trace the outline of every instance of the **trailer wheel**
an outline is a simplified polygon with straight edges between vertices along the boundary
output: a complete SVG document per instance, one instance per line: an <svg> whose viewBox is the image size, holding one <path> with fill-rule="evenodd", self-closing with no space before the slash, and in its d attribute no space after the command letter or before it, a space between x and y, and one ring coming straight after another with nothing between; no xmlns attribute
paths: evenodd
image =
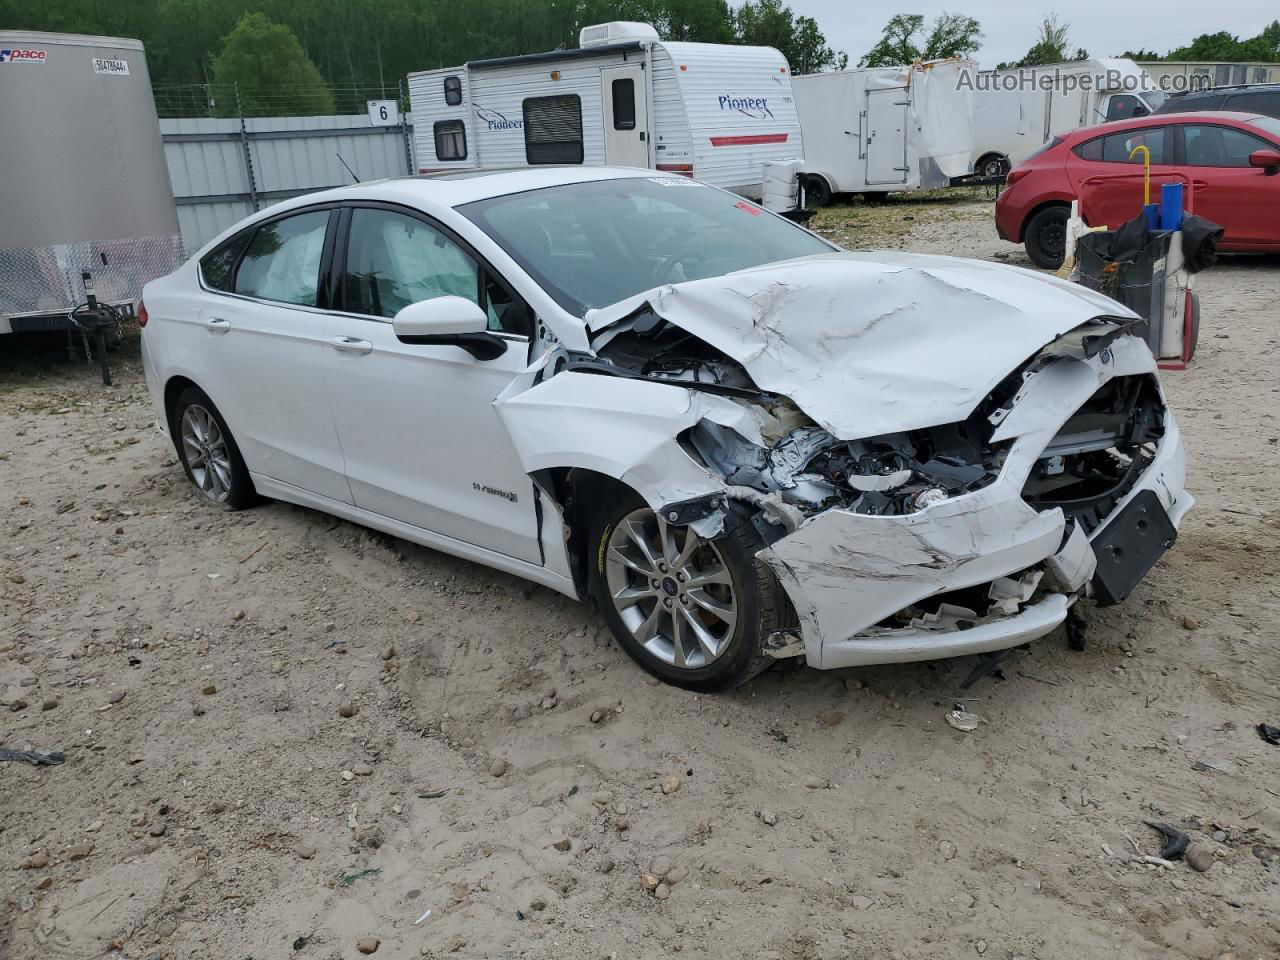
<svg viewBox="0 0 1280 960"><path fill-rule="evenodd" d="M992 178L1004 176L1009 172L1010 164L1007 158L998 154L988 154L981 158L976 166L976 170L985 178Z"/></svg>
<svg viewBox="0 0 1280 960"><path fill-rule="evenodd" d="M830 185L825 178L819 175L811 174L804 177L803 182L805 197L805 207L813 209L820 208L829 205L832 199L832 191Z"/></svg>
<svg viewBox="0 0 1280 960"><path fill-rule="evenodd" d="M1040 210L1029 219L1024 229L1024 245L1029 258L1038 266L1045 269L1056 269L1061 266L1065 257L1067 222L1069 218L1069 208L1065 206L1055 205Z"/></svg>

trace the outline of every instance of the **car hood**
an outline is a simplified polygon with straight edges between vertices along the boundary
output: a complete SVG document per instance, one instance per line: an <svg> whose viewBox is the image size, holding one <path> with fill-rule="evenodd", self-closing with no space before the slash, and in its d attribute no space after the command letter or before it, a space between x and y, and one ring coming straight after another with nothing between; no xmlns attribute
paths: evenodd
<svg viewBox="0 0 1280 960"><path fill-rule="evenodd" d="M840 439L852 439L963 421L1004 377L1054 339L1097 317L1140 319L1131 310L1104 296L1071 283L1025 269L953 257L877 252L820 255L657 288L586 315L587 328L594 333L621 322L647 305L659 316L708 343L741 364L759 388L790 397L810 418Z"/></svg>

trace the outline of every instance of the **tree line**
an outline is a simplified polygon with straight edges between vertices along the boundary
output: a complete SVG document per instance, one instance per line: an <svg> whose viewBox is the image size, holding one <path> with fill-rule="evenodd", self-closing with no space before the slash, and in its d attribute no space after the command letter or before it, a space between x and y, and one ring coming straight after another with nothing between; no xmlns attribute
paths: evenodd
<svg viewBox="0 0 1280 960"><path fill-rule="evenodd" d="M733 8L724 0L449 0L65 0L0 0L0 22L8 28L131 37L145 42L152 79L157 88L199 84L222 88L217 113L235 112L226 89L236 84L248 113L275 106L286 113L328 112L335 96L384 89L394 96L400 80L410 72L460 64L467 61L577 46L578 30L585 25L615 20L634 20L652 23L664 39L775 46L799 74L844 67L848 57L831 47L814 19L796 14L781 0L749 0Z"/></svg>

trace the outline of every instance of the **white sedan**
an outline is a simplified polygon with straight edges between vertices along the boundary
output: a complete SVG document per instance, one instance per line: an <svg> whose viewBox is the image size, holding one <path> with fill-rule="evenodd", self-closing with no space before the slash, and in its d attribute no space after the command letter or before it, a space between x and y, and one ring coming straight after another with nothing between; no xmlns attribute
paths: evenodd
<svg viewBox="0 0 1280 960"><path fill-rule="evenodd" d="M1184 488L1183 447L1134 315L1114 300L1016 267L946 257L849 253L737 196L682 178L635 170L576 167L397 179L333 190L279 203L228 230L172 274L146 286L141 316L146 377L159 417L197 491L211 503L241 509L262 496L301 504L509 572L596 604L625 650L655 676L692 689L719 689L745 681L779 657L802 656L819 669L999 651L1053 631L1080 598L1122 601L1171 543L1193 499Z"/></svg>

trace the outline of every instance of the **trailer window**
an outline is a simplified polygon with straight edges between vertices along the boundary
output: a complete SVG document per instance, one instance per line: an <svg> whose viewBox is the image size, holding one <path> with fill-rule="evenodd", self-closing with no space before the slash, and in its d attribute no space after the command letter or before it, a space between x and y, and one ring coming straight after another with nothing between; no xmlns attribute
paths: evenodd
<svg viewBox="0 0 1280 960"><path fill-rule="evenodd" d="M523 125L526 148L527 164L581 164L584 159L581 102L578 95L560 95L556 96L527 98L523 102Z"/></svg>
<svg viewBox="0 0 1280 960"><path fill-rule="evenodd" d="M466 134L464 122L459 120L436 121L433 127L436 156L438 161L450 161L465 160L467 156Z"/></svg>
<svg viewBox="0 0 1280 960"><path fill-rule="evenodd" d="M636 125L636 111L634 81L631 77L612 80L611 90L612 100L613 128L616 130L634 130Z"/></svg>
<svg viewBox="0 0 1280 960"><path fill-rule="evenodd" d="M457 106L461 104L462 100L461 85L460 78L456 76L451 76L444 78L443 87L446 104L450 106Z"/></svg>

